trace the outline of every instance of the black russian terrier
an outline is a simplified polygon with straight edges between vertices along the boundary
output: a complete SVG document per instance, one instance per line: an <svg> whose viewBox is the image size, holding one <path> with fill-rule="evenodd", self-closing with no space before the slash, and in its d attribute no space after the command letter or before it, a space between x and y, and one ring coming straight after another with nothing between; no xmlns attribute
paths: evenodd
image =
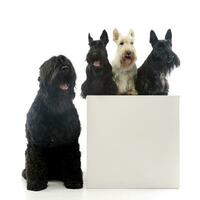
<svg viewBox="0 0 200 200"><path fill-rule="evenodd" d="M136 84L136 91L137 89L139 95L168 95L169 87L168 82L166 78L167 74L168 76L172 70L180 65L180 61L178 57L172 50L172 34L170 28L165 35L165 40L158 40L157 36L153 30L151 30L150 35L150 42L153 48L153 50L152 51L143 64L138 70L138 72Z"/></svg>
<svg viewBox="0 0 200 200"><path fill-rule="evenodd" d="M90 49L87 55L86 60L88 64L86 70L86 77L87 75L86 81L82 84L81 89L81 95L84 99L88 95L112 95L116 94L118 90L116 84L113 80L112 67L110 63L109 62L107 53L106 46L109 41L108 36L106 31L104 30L101 35L99 40L93 40L89 33L88 37Z"/></svg>
<svg viewBox="0 0 200 200"><path fill-rule="evenodd" d="M40 77L39 75L40 88L36 97L27 115L26 128L26 135L28 142L25 154L26 158L26 164L25 169L22 174L27 181L27 190L39 191L47 187L48 180L59 180L63 181L66 188L77 189L82 188L83 184L81 167L79 145L78 140L81 130L79 118L77 111L72 101L75 97L74 86L75 88L76 74L74 68L70 60L61 54L60 56L55 56L46 61L40 68Z"/></svg>

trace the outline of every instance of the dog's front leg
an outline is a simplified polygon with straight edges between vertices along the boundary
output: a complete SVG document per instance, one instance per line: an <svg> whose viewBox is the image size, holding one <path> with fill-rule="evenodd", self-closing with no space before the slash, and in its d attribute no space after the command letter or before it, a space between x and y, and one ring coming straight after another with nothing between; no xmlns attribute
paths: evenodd
<svg viewBox="0 0 200 200"><path fill-rule="evenodd" d="M37 191L45 189L47 186L47 181L48 183L47 176L47 166L43 153L38 149L32 147L28 145L26 152L26 165L25 174L27 181L27 188L28 190Z"/></svg>
<svg viewBox="0 0 200 200"><path fill-rule="evenodd" d="M135 86L134 82L131 81L133 80L129 80L127 88L127 94L130 95L137 95L138 94L135 88Z"/></svg>
<svg viewBox="0 0 200 200"><path fill-rule="evenodd" d="M73 143L75 144L70 145L70 147L66 147L66 150L63 156L61 164L62 172L62 177L65 187L71 189L79 189L83 187L83 182L81 166L81 162L80 160L81 154L79 150L79 146L78 142Z"/></svg>

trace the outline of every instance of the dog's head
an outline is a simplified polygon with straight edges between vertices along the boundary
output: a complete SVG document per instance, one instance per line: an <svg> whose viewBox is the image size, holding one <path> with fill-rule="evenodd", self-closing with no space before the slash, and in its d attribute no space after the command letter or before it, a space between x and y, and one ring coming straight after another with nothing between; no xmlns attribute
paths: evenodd
<svg viewBox="0 0 200 200"><path fill-rule="evenodd" d="M151 51L152 58L153 60L159 62L160 64L160 68L157 70L161 70L164 73L170 73L172 69L176 66L177 68L180 64L180 61L178 57L172 50L172 33L170 29L169 29L166 34L164 40L158 40L158 39L154 31L152 30L151 29L150 36L150 42L153 48L152 53Z"/></svg>
<svg viewBox="0 0 200 200"><path fill-rule="evenodd" d="M60 56L55 56L44 62L40 68L40 75L38 79L40 83L40 87L44 89L48 92L50 92L56 95L59 94L67 95L68 96L72 99L73 99L75 95L74 90L76 78L76 74L73 66L70 60L64 56L62 55L58 55Z"/></svg>
<svg viewBox="0 0 200 200"><path fill-rule="evenodd" d="M105 66L107 65L108 61L108 57L107 53L106 46L109 41L107 33L104 29L100 37L100 40L93 40L93 39L89 33L88 36L89 44L90 48L89 51L87 55L86 59L88 63L95 71L99 71L100 70Z"/></svg>
<svg viewBox="0 0 200 200"><path fill-rule="evenodd" d="M118 48L117 47L116 57L119 59L120 65L121 66L125 68L126 68L133 65L135 62L137 58L136 56L136 52L134 46L134 33L132 29L131 28L127 36L123 36L116 28L113 31L113 41L117 44Z"/></svg>

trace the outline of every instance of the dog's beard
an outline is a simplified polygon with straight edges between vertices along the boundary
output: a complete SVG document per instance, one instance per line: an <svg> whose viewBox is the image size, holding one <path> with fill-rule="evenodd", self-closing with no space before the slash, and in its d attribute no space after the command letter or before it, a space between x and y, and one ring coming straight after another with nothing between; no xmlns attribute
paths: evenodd
<svg viewBox="0 0 200 200"><path fill-rule="evenodd" d="M100 59L94 59L96 60L91 60L93 61L89 62L90 67L91 67L93 72L99 74L102 70L103 72L103 70L105 66L105 62L104 62Z"/></svg>
<svg viewBox="0 0 200 200"><path fill-rule="evenodd" d="M180 65L180 61L179 57L175 54L173 55L175 55L173 61L174 65L177 67L181 66Z"/></svg>
<svg viewBox="0 0 200 200"><path fill-rule="evenodd" d="M54 87L56 91L54 92L62 94L66 94L70 93L71 88L70 83L62 81L61 82L59 81L55 83L54 82Z"/></svg>
<svg viewBox="0 0 200 200"><path fill-rule="evenodd" d="M166 60L162 60L162 62L161 66L162 66L164 67L159 67L161 72L165 74L166 75L171 73L171 72L174 68L179 66L180 65L180 61L177 55L175 53L172 57Z"/></svg>
<svg viewBox="0 0 200 200"><path fill-rule="evenodd" d="M121 61L121 66L125 68L127 68L132 65L133 65L134 61L135 63L136 57L134 54L134 53L129 54L131 55L123 54L121 58L121 59L120 63Z"/></svg>
<svg viewBox="0 0 200 200"><path fill-rule="evenodd" d="M92 65L97 68L101 67L101 61L99 60L95 60Z"/></svg>
<svg viewBox="0 0 200 200"><path fill-rule="evenodd" d="M93 75L94 76L99 76L97 77L104 76L106 71L107 71L107 67L109 63L109 61L107 60L97 59L99 60L94 60L94 61L87 63L89 64L88 67L90 68Z"/></svg>
<svg viewBox="0 0 200 200"><path fill-rule="evenodd" d="M56 89L59 92L65 92L65 93L69 91L70 87L70 74L63 72L55 72L52 76L51 83L52 87Z"/></svg>
<svg viewBox="0 0 200 200"><path fill-rule="evenodd" d="M50 82L48 87L47 90L48 93L53 96L60 95L66 95L70 94L71 90L70 84L69 83L57 80L56 80L52 82Z"/></svg>
<svg viewBox="0 0 200 200"><path fill-rule="evenodd" d="M87 55L86 59L88 64L93 67L93 68L98 70L102 68L106 63L107 65L106 61L107 63L107 58L106 54L100 53L98 53L94 54L89 52Z"/></svg>
<svg viewBox="0 0 200 200"><path fill-rule="evenodd" d="M94 68L97 69L99 69L103 67L103 63L101 59L99 58L91 58L89 59L90 58L86 59L88 64Z"/></svg>

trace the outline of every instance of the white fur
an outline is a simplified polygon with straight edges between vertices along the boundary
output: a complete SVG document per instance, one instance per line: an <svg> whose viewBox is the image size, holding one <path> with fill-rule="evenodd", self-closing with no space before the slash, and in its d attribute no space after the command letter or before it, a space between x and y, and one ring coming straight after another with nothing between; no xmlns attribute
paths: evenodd
<svg viewBox="0 0 200 200"><path fill-rule="evenodd" d="M119 93L120 94L137 94L137 92L135 89L135 84L134 82L136 78L137 74L137 68L135 62L136 58L136 54L135 49L133 45L134 41L134 34L132 30L131 29L126 37L125 35L125 37L120 34L117 29L114 29L113 34L113 39L117 45L117 50L115 58L112 63L114 78L115 81L118 87ZM135 57L134 62L129 65L125 67L123 67L121 61L126 51L131 51L134 56ZM123 42L123 46L122 44Z"/></svg>

